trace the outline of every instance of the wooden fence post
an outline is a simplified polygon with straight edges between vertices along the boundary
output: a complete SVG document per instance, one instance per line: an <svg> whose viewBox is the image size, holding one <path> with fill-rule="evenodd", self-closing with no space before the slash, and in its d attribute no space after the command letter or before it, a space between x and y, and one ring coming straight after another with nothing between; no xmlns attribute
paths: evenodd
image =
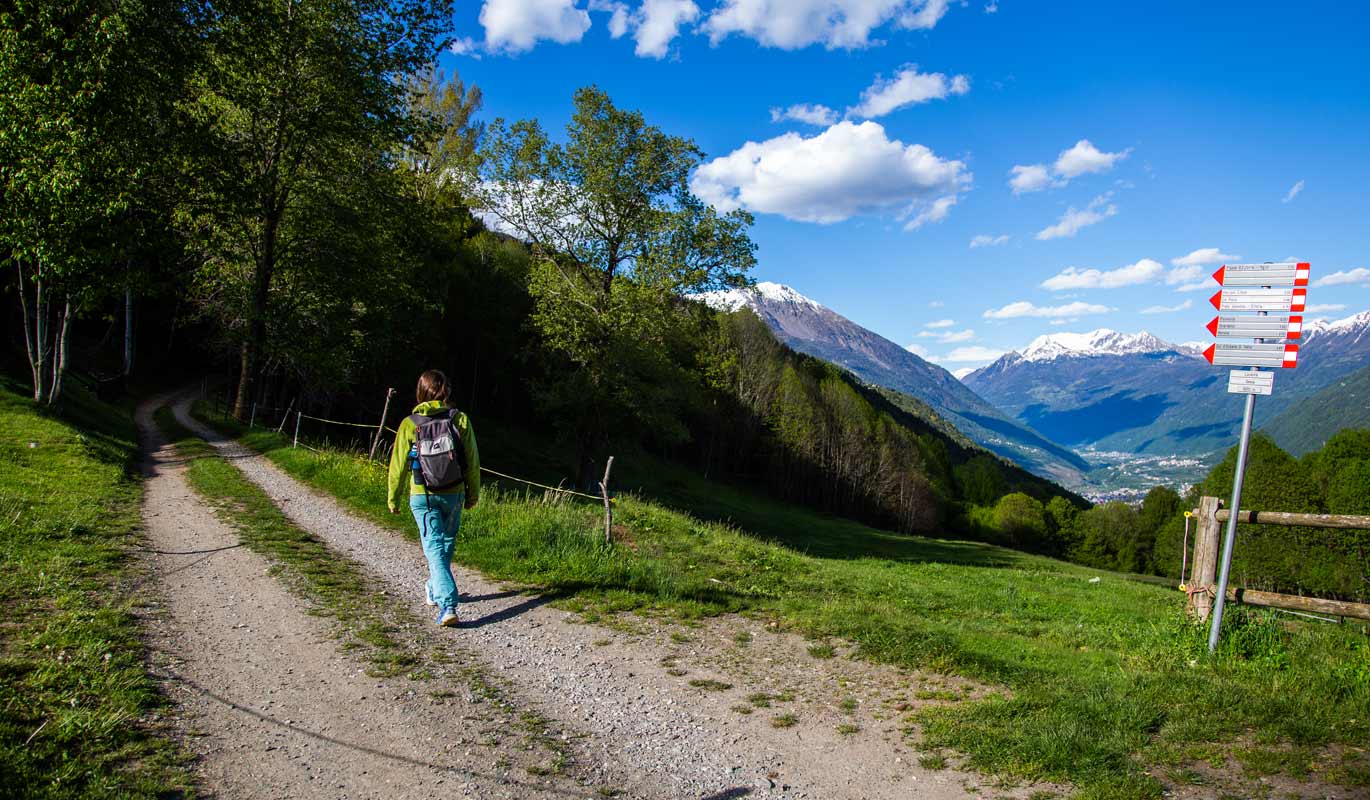
<svg viewBox="0 0 1370 800"><path fill-rule="evenodd" d="M612 528L613 516L612 507L608 491L608 486L610 478L610 474L614 460L614 456L610 456L607 461L604 475L602 480L599 484L600 489L605 511L605 544L612 544Z"/></svg>
<svg viewBox="0 0 1370 800"><path fill-rule="evenodd" d="M295 426L293 443L292 444L292 449L298 446L299 432L302 413L297 411L295 416L297 417Z"/></svg>
<svg viewBox="0 0 1370 800"><path fill-rule="evenodd" d="M394 388L388 388L381 419L378 425L368 456L368 460L374 460L375 452L383 435L385 422L388 416L388 410L391 400L397 393Z"/></svg>
<svg viewBox="0 0 1370 800"><path fill-rule="evenodd" d="M1221 526L1216 515L1222 503L1217 497L1201 497L1199 507L1195 513L1198 523L1195 537L1193 567L1187 583L1189 593L1188 611L1200 621L1206 621L1213 606L1217 566L1222 535Z"/></svg>
<svg viewBox="0 0 1370 800"><path fill-rule="evenodd" d="M293 408L295 400L293 398L288 406L288 407L279 424L276 433L281 433L286 422Z"/></svg>

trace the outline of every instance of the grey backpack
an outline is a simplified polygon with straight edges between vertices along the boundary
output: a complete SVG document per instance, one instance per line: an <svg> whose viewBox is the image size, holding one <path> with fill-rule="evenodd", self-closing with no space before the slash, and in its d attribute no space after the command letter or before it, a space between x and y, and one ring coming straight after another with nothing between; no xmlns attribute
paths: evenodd
<svg viewBox="0 0 1370 800"><path fill-rule="evenodd" d="M462 483L466 467L466 456L463 443L454 419L455 411L448 409L433 415L412 414L409 418L416 426L416 442L411 454L415 481L431 491L443 491Z"/></svg>

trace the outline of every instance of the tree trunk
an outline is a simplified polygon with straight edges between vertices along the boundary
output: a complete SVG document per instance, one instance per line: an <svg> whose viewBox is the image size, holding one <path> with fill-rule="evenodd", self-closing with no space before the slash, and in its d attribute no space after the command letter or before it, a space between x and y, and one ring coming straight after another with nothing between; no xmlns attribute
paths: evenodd
<svg viewBox="0 0 1370 800"><path fill-rule="evenodd" d="M253 276L253 293L248 335L242 346L239 384L233 410L234 417L240 421L244 420L254 391L260 356L266 334L266 313L274 267L276 242L280 221L280 213L272 213L266 219L262 237L262 253Z"/></svg>
<svg viewBox="0 0 1370 800"><path fill-rule="evenodd" d="M55 353L53 361L53 375L51 387L48 398L48 405L55 405L61 396L68 357L68 334L71 315L71 305L70 296L66 295L60 324L55 341Z"/></svg>
<svg viewBox="0 0 1370 800"><path fill-rule="evenodd" d="M131 374L134 357L134 312L133 297L131 286L126 286L125 297L124 355L123 362L123 377L127 380Z"/></svg>
<svg viewBox="0 0 1370 800"><path fill-rule="evenodd" d="M46 382L50 348L48 341L49 329L48 318L49 314L47 292L45 292L42 271L40 263L35 283L37 318L35 324L37 347L37 360L34 366L37 376L34 389L34 400L41 403L46 401L48 389Z"/></svg>
<svg viewBox="0 0 1370 800"><path fill-rule="evenodd" d="M19 295L27 356L30 364L35 402L41 402L43 398L44 375L41 362L41 343L38 336L37 308L31 313L29 307L26 288L23 279L23 265L17 267L19 287Z"/></svg>

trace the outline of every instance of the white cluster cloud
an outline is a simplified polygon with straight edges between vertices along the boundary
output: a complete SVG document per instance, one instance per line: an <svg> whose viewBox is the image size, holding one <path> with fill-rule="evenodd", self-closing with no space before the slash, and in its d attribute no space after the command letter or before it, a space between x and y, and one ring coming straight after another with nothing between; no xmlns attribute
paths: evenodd
<svg viewBox="0 0 1370 800"><path fill-rule="evenodd" d="M454 40L449 46L449 51L453 54L459 56L468 56L478 60L481 58L480 49L480 43L470 37L463 37Z"/></svg>
<svg viewBox="0 0 1370 800"><path fill-rule="evenodd" d="M1148 283L1158 279L1165 273L1165 267L1152 259L1143 258L1136 262L1113 270L1103 271L1096 269L1086 269L1082 270L1072 267L1042 282L1041 287L1054 291L1063 291L1079 289L1106 289L1126 287Z"/></svg>
<svg viewBox="0 0 1370 800"><path fill-rule="evenodd" d="M1041 318L1061 319L1085 315L1109 313L1115 309L1103 305L1086 303L1079 301L1057 306L1038 306L1028 301L1018 301L999 308L985 311L982 315L988 319Z"/></svg>
<svg viewBox="0 0 1370 800"><path fill-rule="evenodd" d="M917 333L917 338L928 339L934 339L940 343L956 343L972 341L975 337L975 330L967 328L962 330L956 331L943 329L939 330L924 330ZM930 324L924 327L931 328L940 327ZM942 322L955 324L948 320L943 320Z"/></svg>
<svg viewBox="0 0 1370 800"><path fill-rule="evenodd" d="M904 230L909 231L918 229L929 223L942 222L949 214L951 209L956 203L958 199L957 195L953 194L938 198L925 206L910 220L905 223ZM910 212L905 212L900 218L906 218Z"/></svg>
<svg viewBox="0 0 1370 800"><path fill-rule="evenodd" d="M771 122L778 122L792 120L812 125L826 127L833 125L837 120L837 113L829 107L819 104L797 104L784 108L774 107L770 110Z"/></svg>
<svg viewBox="0 0 1370 800"><path fill-rule="evenodd" d="M485 30L485 49L492 52L516 53L532 49L538 41L545 40L566 44L580 41L592 23L588 12L576 6L575 0L485 0L478 19Z"/></svg>
<svg viewBox="0 0 1370 800"><path fill-rule="evenodd" d="M1297 197L1302 191L1306 182L1301 179L1292 186L1283 199L1282 202L1287 204Z"/></svg>
<svg viewBox="0 0 1370 800"><path fill-rule="evenodd" d="M1157 305L1148 307L1141 310L1140 313L1149 315L1156 314L1175 313L1190 309L1193 304L1193 300L1187 300L1175 306L1169 306Z"/></svg>
<svg viewBox="0 0 1370 800"><path fill-rule="evenodd" d="M919 73L917 65L905 65L889 80L877 75L873 83L861 93L860 102L847 110L847 117L864 118L879 118L905 106L967 93L970 88L969 78L963 74L950 77L942 73Z"/></svg>
<svg viewBox="0 0 1370 800"><path fill-rule="evenodd" d="M893 211L901 219L914 218L904 226L908 229L944 218L972 178L962 161L943 159L921 144L906 144L890 138L880 123L842 121L809 138L792 132L761 142L748 142L733 152L702 164L691 179L691 191L723 212L742 207L756 212L778 214L792 220L825 224L843 221L859 214Z"/></svg>
<svg viewBox="0 0 1370 800"><path fill-rule="evenodd" d="M1184 256L1171 259L1171 264L1175 266L1165 275L1165 284L1176 287L1176 292L1188 292L1197 291L1210 287L1208 268L1224 263L1239 260L1241 256L1222 252L1221 248L1212 247L1197 249Z"/></svg>
<svg viewBox="0 0 1370 800"><path fill-rule="evenodd" d="M1096 197L1084 210L1070 206L1057 223L1038 232L1034 237L1038 240L1047 240L1065 237L1072 237L1080 230L1117 214L1117 207L1109 202L1112 192Z"/></svg>
<svg viewBox="0 0 1370 800"><path fill-rule="evenodd" d="M1315 281L1313 285L1318 287L1342 285L1370 285L1370 269L1360 267L1349 270L1332 273Z"/></svg>
<svg viewBox="0 0 1370 800"><path fill-rule="evenodd" d="M940 360L949 363L982 362L988 362L999 358L1004 355L1007 351L976 345L956 348Z"/></svg>
<svg viewBox="0 0 1370 800"><path fill-rule="evenodd" d="M1177 267L1200 267L1212 265L1219 265L1226 262L1237 261L1242 256L1224 253L1218 248L1201 248L1193 251L1185 256L1173 258L1170 263Z"/></svg>
<svg viewBox="0 0 1370 800"><path fill-rule="evenodd" d="M701 26L715 44L734 34L754 39L763 45L785 49L797 49L820 43L828 49L848 49L866 47L872 43L871 35L875 29L892 22L898 28L916 30L933 28L947 11L949 0L725 0Z"/></svg>
<svg viewBox="0 0 1370 800"><path fill-rule="evenodd" d="M1010 172L1011 176L1009 183L1014 193L1018 194L1038 191L1045 188L1051 184L1051 178L1048 169L1043 165L1031 165L1025 166L1019 165L1012 168Z"/></svg>
<svg viewBox="0 0 1370 800"><path fill-rule="evenodd" d="M942 319L926 323L923 327L930 329L941 329L953 327L955 325L955 321L950 319Z"/></svg>
<svg viewBox="0 0 1370 800"><path fill-rule="evenodd" d="M998 246L1007 243L1010 239L1010 235L1003 235L995 236L984 234L974 236L970 241L969 247L972 249L991 246Z"/></svg>
<svg viewBox="0 0 1370 800"><path fill-rule="evenodd" d="M1011 168L1009 184L1015 194L1020 194L1039 191L1054 186L1064 186L1073 178L1089 173L1101 173L1110 170L1116 162L1127 157L1131 153L1131 148L1111 153L1101 151L1086 139L1082 139L1070 148L1062 151L1050 167L1044 164L1018 165Z"/></svg>
<svg viewBox="0 0 1370 800"><path fill-rule="evenodd" d="M635 52L639 57L663 58L668 54L670 44L677 36L682 25L695 22L700 17L700 8L691 0L644 0L634 12L626 4L617 0L590 0L590 10L610 12L611 16L608 25L611 36L617 40L632 31L636 43Z"/></svg>
<svg viewBox="0 0 1370 800"><path fill-rule="evenodd" d="M1346 310L1347 306L1344 304L1315 304L1305 307L1305 314L1329 313L1340 312Z"/></svg>

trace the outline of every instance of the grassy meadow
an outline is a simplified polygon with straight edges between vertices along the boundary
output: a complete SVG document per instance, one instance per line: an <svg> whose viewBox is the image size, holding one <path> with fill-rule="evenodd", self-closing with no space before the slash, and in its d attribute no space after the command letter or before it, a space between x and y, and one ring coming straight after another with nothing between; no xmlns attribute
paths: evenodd
<svg viewBox="0 0 1370 800"><path fill-rule="evenodd" d="M1014 777L1074 782L1082 797L1159 798L1162 784L1203 781L1196 764L1251 778L1271 774L1336 784L1370 787L1370 765L1359 747L1370 738L1370 641L1359 627L1293 623L1269 613L1235 608L1218 657L1206 655L1206 631L1185 621L1179 592L1116 575L978 543L898 536L784 506L739 490L716 487L664 464L641 466L662 488L659 502L629 494L616 499L616 547L602 545L602 508L589 501L548 498L540 491L494 484L464 522L456 558L494 577L533 584L582 608L591 618L630 609L692 618L733 612L762 613L815 640L837 637L855 643L862 658L965 676L1003 687L985 699L923 711L906 723L922 723L925 749L952 748L979 769ZM268 431L234 431L284 469L383 526L414 536L411 519L386 513L382 468L350 454L292 449L289 441ZM482 450L493 467L506 470L500 436L482 436ZM510 461L529 465L519 441L510 441Z"/></svg>
<svg viewBox="0 0 1370 800"><path fill-rule="evenodd" d="M136 434L129 411L96 403L80 384L70 378L64 412L60 416L37 410L20 386L0 382L0 564L0 732L0 796L21 798L182 797L192 789L182 755L155 727L155 715L163 702L148 673L137 624L138 586L144 577L129 555L138 544L139 484L136 474Z"/></svg>

